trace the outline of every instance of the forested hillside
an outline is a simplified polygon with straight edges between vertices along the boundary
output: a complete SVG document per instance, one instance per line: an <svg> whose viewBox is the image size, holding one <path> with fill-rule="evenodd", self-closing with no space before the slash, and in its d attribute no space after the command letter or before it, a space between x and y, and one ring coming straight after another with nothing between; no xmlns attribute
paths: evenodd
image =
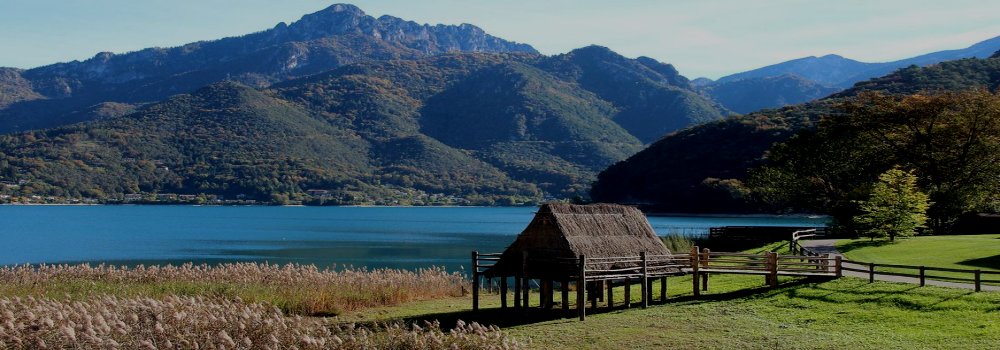
<svg viewBox="0 0 1000 350"><path fill-rule="evenodd" d="M766 164L768 151L774 144L783 142L803 130L812 130L823 117L835 119L845 114L842 106L854 100L860 93L876 91L901 96L916 94L983 89L995 92L1000 81L1000 57L985 59L967 59L945 62L927 67L910 67L886 76L859 83L853 88L821 101L773 110L767 110L694 127L670 134L627 160L613 165L600 174L591 191L592 197L599 201L626 203L642 203L655 210L697 212L767 211L780 209L753 197L749 188L745 186L749 169Z"/></svg>

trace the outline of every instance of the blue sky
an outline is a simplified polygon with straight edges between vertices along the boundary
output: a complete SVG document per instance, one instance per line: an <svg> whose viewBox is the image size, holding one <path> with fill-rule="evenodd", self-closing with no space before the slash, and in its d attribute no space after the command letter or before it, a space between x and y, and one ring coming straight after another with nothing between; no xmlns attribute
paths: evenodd
<svg viewBox="0 0 1000 350"><path fill-rule="evenodd" d="M1000 34L1000 1L854 1L647 1L535 0L531 1L431 0L356 0L351 2L373 16L388 14L422 23L475 24L497 36L530 44L546 54L557 54L590 44L604 45L629 57L648 56L673 64L687 77L716 77L800 57L833 53L864 61L887 61L945 49L962 48ZM124 52L154 46L173 46L189 42L243 34L269 28L280 22L293 22L304 14L323 9L336 1L285 0L0 0L0 65L27 68L62 61L88 58L101 51Z"/></svg>

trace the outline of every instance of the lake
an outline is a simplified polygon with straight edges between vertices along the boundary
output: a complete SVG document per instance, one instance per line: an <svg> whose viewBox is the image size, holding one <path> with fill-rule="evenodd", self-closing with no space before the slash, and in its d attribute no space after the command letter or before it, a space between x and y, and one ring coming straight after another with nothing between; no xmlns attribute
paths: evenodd
<svg viewBox="0 0 1000 350"><path fill-rule="evenodd" d="M50 263L106 262L115 264L212 263L243 261L265 261L273 263L304 263L322 266L355 266L405 268L444 266L451 270L468 265L470 251L501 252L529 222L537 208L533 207L262 207L180 206L0 206L0 265ZM672 217L658 216L648 218L659 235L679 234L694 235L707 234L709 227L749 225L787 226L822 226L826 218L792 216Z"/></svg>

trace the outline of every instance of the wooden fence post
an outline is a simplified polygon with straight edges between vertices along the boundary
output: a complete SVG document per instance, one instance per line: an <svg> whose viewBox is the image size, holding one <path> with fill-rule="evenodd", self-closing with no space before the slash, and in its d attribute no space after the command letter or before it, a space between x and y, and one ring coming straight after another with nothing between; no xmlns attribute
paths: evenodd
<svg viewBox="0 0 1000 350"><path fill-rule="evenodd" d="M838 255L835 258L835 275L838 279L839 278L843 277L842 266L842 256Z"/></svg>
<svg viewBox="0 0 1000 350"><path fill-rule="evenodd" d="M869 263L869 283L873 283L874 282L875 272L875 263Z"/></svg>
<svg viewBox="0 0 1000 350"><path fill-rule="evenodd" d="M769 284L771 287L775 287L778 285L777 268L777 252L768 252L768 264Z"/></svg>
<svg viewBox="0 0 1000 350"><path fill-rule="evenodd" d="M709 268L710 250L707 248L702 248L702 257L701 266L708 270L708 266ZM702 273L702 291L708 291L709 285L709 275L706 271L706 273Z"/></svg>
<svg viewBox="0 0 1000 350"><path fill-rule="evenodd" d="M647 308L649 300L648 299L649 291L647 271L647 267L646 252L640 252L641 268L641 289L642 295L641 308Z"/></svg>
<svg viewBox="0 0 1000 350"><path fill-rule="evenodd" d="M586 266L586 260L585 255L581 254L579 257L579 263L577 287L577 302L578 316L580 321L585 321L585 288L586 274L585 270Z"/></svg>
<svg viewBox="0 0 1000 350"><path fill-rule="evenodd" d="M974 272L974 284L975 292L980 292L981 290L981 270L977 268Z"/></svg>
<svg viewBox="0 0 1000 350"><path fill-rule="evenodd" d="M478 251L474 251L471 253L472 265L472 285L473 311L476 312L479 310L479 293L480 285L478 269Z"/></svg>
<svg viewBox="0 0 1000 350"><path fill-rule="evenodd" d="M919 266L919 284L921 287L925 286L925 266Z"/></svg>
<svg viewBox="0 0 1000 350"><path fill-rule="evenodd" d="M501 276L500 282L501 304L501 309L505 311L508 307L508 298L507 300L508 287L507 283L509 278L505 276Z"/></svg>
<svg viewBox="0 0 1000 350"><path fill-rule="evenodd" d="M690 257L690 261L692 272L693 294L694 297L700 296L699 281L699 264L700 266L699 257L699 250L697 246L693 246L691 252Z"/></svg>

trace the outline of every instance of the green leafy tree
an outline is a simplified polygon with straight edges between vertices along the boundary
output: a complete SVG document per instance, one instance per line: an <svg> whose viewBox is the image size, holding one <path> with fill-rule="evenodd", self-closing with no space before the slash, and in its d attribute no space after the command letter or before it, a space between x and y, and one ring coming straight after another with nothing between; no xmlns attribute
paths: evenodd
<svg viewBox="0 0 1000 350"><path fill-rule="evenodd" d="M862 212L856 219L863 229L863 234L871 238L888 238L891 242L897 237L905 237L912 236L918 228L923 228L928 219L926 213L930 205L928 195L920 191L917 185L917 178L912 171L904 171L894 167L879 176L879 181L873 185L869 199L860 202L859 206Z"/></svg>
<svg viewBox="0 0 1000 350"><path fill-rule="evenodd" d="M857 204L867 199L872 185L884 172L897 166L915 170L918 185L928 194L933 204L927 211L928 225L935 233L947 233L962 214L991 210L991 206L1000 196L1000 165L1000 95L984 90L970 90L965 92L897 96L874 92L865 93L841 103L838 114L823 118L816 130L803 130L789 140L770 149L765 166L752 170L749 183L755 195L780 206L802 210L828 213L833 216L835 228L846 234L861 233L862 227L855 227L855 217L863 213Z"/></svg>

